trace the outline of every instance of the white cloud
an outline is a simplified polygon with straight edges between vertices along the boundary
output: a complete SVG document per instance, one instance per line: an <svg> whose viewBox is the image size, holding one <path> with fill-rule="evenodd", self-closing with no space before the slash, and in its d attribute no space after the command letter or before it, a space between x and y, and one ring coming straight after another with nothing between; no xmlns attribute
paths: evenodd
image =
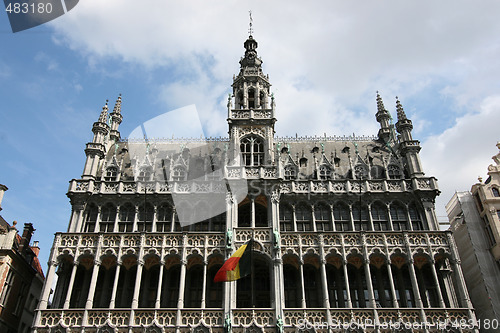
<svg viewBox="0 0 500 333"><path fill-rule="evenodd" d="M451 198L455 191L465 191L470 190L472 184L476 183L479 175L486 180L487 166L492 163L491 157L497 153L496 142L500 140L500 135L498 131L498 125L500 121L500 94L485 99L477 113L468 114L457 119L455 126L438 135L429 137L423 144L423 148L421 153L424 166L427 175L433 175L438 178L440 188L442 192L437 202L438 215L445 216L444 206Z"/></svg>

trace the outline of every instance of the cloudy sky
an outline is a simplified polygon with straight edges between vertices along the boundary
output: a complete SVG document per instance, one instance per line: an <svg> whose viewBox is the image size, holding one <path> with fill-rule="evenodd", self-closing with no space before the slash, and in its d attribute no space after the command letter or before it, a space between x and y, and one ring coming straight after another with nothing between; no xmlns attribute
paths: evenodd
<svg viewBox="0 0 500 333"><path fill-rule="evenodd" d="M81 177L85 158L84 145L92 138L91 127L106 100L113 104L119 93L123 94L121 134L125 136L142 123L169 110L195 103L207 136L227 136L226 101L234 73L238 73L244 42L248 35L248 11L252 9L255 39L259 42L258 51L264 62L264 72L269 74L277 105L277 135L373 135L377 133L375 95L379 90L387 109L395 115L395 96L399 97L414 126L413 136L422 142L421 156L426 174L437 177L442 193L436 204L438 215L444 219L444 207L455 190L469 190L479 175L485 178L487 167L498 150L500 115L500 1L438 1L224 1L82 0L72 11L48 24L13 34L5 13L0 15L0 148L0 182L9 187L2 204L2 215L7 221L32 222L37 230L33 239L40 240L42 262L46 262L55 232L66 230L71 208L66 195L69 180Z"/></svg>

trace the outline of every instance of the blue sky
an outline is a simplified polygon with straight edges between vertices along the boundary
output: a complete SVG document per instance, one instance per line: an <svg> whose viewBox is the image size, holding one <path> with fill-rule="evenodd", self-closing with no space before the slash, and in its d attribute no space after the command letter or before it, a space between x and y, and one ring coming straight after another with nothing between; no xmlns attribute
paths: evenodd
<svg viewBox="0 0 500 333"><path fill-rule="evenodd" d="M140 6L133 0L82 0L72 11L50 23L15 34L11 32L6 13L0 14L0 141L0 182L9 187L2 203L2 215L7 221L32 222L37 230L33 238L40 241L42 263L46 263L55 231L66 231L71 207L66 196L68 181L81 175L85 159L84 146L92 137L91 128L107 98L113 106L119 92L123 97L121 134L125 136L142 123L167 111L193 104L197 107L207 135L227 135L226 100L234 74L238 72L248 28L248 9L253 11L255 37L259 44L258 52L264 61L264 72L269 74L277 105L277 135L356 134L372 135L377 133L375 93L379 89L387 109L395 115L395 95L399 97L414 125L414 137L422 142L421 156L426 174L436 176L443 192L436 204L438 215L445 215L444 206L456 190L468 190L480 174L484 178L499 139L500 107L500 3L491 0L475 3L463 1L376 2L318 1L313 7L306 2L226 1L196 1L184 2L143 0Z"/></svg>

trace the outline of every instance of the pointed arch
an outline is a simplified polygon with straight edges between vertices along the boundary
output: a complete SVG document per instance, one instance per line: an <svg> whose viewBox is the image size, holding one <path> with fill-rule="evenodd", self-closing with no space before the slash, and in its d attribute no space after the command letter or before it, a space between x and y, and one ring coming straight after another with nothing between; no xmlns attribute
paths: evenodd
<svg viewBox="0 0 500 333"><path fill-rule="evenodd" d="M374 203L373 203L370 208L372 217L373 227L375 231L381 231L390 230L389 226L388 215L388 209L386 205L383 203L378 201Z"/></svg>
<svg viewBox="0 0 500 333"><path fill-rule="evenodd" d="M351 225L350 210L348 205L342 202L338 202L333 206L333 210L335 229L337 231L350 231L351 229Z"/></svg>
<svg viewBox="0 0 500 333"><path fill-rule="evenodd" d="M119 219L118 228L120 232L132 232L133 230L133 225L135 217L135 206L134 206L129 202L128 202L121 206L120 205L119 215Z"/></svg>
<svg viewBox="0 0 500 333"><path fill-rule="evenodd" d="M280 209L280 230L283 231L292 231L294 230L293 223L293 210L292 206L287 203L282 203L284 204L280 204L279 211Z"/></svg>
<svg viewBox="0 0 500 333"><path fill-rule="evenodd" d="M331 217L332 215L330 206L324 203L321 202L314 205L314 215L316 227L316 231L331 231L332 229L332 224Z"/></svg>
<svg viewBox="0 0 500 333"><path fill-rule="evenodd" d="M94 232L96 227L98 212L98 208L96 204L94 203L90 203L86 208L85 215L84 232Z"/></svg>
<svg viewBox="0 0 500 333"><path fill-rule="evenodd" d="M264 161L264 140L260 137L255 135L251 135L242 138L240 142L240 152L241 152L244 165L249 166L258 166L263 165Z"/></svg>
<svg viewBox="0 0 500 333"><path fill-rule="evenodd" d="M393 202L390 206L390 214L392 225L393 230L395 231L408 230L408 224L406 212L406 207L402 204L398 202Z"/></svg>

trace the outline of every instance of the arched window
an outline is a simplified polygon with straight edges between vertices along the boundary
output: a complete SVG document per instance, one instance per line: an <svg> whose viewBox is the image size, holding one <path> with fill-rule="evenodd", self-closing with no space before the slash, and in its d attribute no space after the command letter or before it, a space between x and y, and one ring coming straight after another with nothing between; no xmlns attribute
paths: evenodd
<svg viewBox="0 0 500 333"><path fill-rule="evenodd" d="M328 286L328 291L330 306L333 308L346 308L347 294L345 279L344 274L342 267L342 260L339 256L335 261L339 264L335 265L329 263L326 265L326 269Z"/></svg>
<svg viewBox="0 0 500 333"><path fill-rule="evenodd" d="M80 259L80 263L77 269L70 301L70 308L84 308L89 290L91 281L92 270L94 261L93 257L85 257Z"/></svg>
<svg viewBox="0 0 500 333"><path fill-rule="evenodd" d="M436 282L433 276L431 265L427 257L421 256L417 256L414 258L415 266L415 271L418 283L420 295L423 303L424 307L439 307L439 302Z"/></svg>
<svg viewBox="0 0 500 333"><path fill-rule="evenodd" d="M284 179L287 180L292 180L296 178L296 170L295 166L291 165L286 165L284 169Z"/></svg>
<svg viewBox="0 0 500 333"><path fill-rule="evenodd" d="M156 300L159 277L160 267L159 258L155 256L146 258L145 263L142 274L140 292L139 307L146 308L154 308Z"/></svg>
<svg viewBox="0 0 500 333"><path fill-rule="evenodd" d="M407 308L415 307L415 302L410 276L408 266L406 259L400 256L395 256L391 258L391 269L393 276L394 285L396 294L396 298L400 307Z"/></svg>
<svg viewBox="0 0 500 333"><path fill-rule="evenodd" d="M249 136L241 140L240 149L245 166L259 166L263 164L264 160L264 147L262 139L254 136Z"/></svg>
<svg viewBox="0 0 500 333"><path fill-rule="evenodd" d="M132 303L133 294L136 280L137 270L137 259L134 257L128 257L123 260L123 264L120 267L120 271L119 278L116 295L116 308L130 308Z"/></svg>
<svg viewBox="0 0 500 333"><path fill-rule="evenodd" d="M248 108L255 108L255 91L253 89L249 89L248 92Z"/></svg>
<svg viewBox="0 0 500 333"><path fill-rule="evenodd" d="M118 222L120 232L132 232L133 230L133 225L135 214L135 208L132 204L128 203L126 203L126 204L120 207L119 220L119 224Z"/></svg>
<svg viewBox="0 0 500 333"><path fill-rule="evenodd" d="M106 169L104 180L107 181L115 181L117 180L118 170L116 167L112 166L111 166Z"/></svg>
<svg viewBox="0 0 500 333"><path fill-rule="evenodd" d="M368 212L368 208L366 206L360 207L359 202L358 204L353 206L352 212L354 225L356 231L358 231L362 230L366 231L370 229L369 224Z"/></svg>
<svg viewBox="0 0 500 333"><path fill-rule="evenodd" d="M494 187L492 187L492 193L494 197L500 197L500 190L499 192L498 188Z"/></svg>
<svg viewBox="0 0 500 333"><path fill-rule="evenodd" d="M209 264L207 281L206 300L206 306L209 308L220 308L223 306L222 301L223 287L223 283L214 283L213 281L215 276L218 271L223 265L216 263L212 265ZM222 258L219 259L222 261Z"/></svg>
<svg viewBox="0 0 500 333"><path fill-rule="evenodd" d="M285 307L290 308L297 308L301 307L300 301L301 299L300 295L301 293L300 291L301 287L299 273L298 269L294 265L288 264L284 264L283 267L284 282L285 302Z"/></svg>
<svg viewBox="0 0 500 333"><path fill-rule="evenodd" d="M324 180L326 180L331 179L331 169L326 165L321 165L319 168L319 179Z"/></svg>
<svg viewBox="0 0 500 333"><path fill-rule="evenodd" d="M253 253L254 257L252 271L255 273L237 280L237 308L250 308L254 306L257 308L270 308L270 276L269 265L265 259L256 253ZM254 280L252 283L252 276Z"/></svg>
<svg viewBox="0 0 500 333"><path fill-rule="evenodd" d="M186 277L185 296L185 307L190 308L201 308L201 299L203 291L202 289L203 285L203 267L201 264L197 264L190 267L187 271Z"/></svg>
<svg viewBox="0 0 500 333"><path fill-rule="evenodd" d="M181 166L175 166L172 173L172 180L175 181L182 181L186 180L186 173L185 169Z"/></svg>
<svg viewBox="0 0 500 333"><path fill-rule="evenodd" d="M245 203L241 202L243 203L240 207L239 205L238 214L238 227L250 227L251 225L251 203L249 202Z"/></svg>
<svg viewBox="0 0 500 333"><path fill-rule="evenodd" d="M351 230L349 207L346 205L342 203L337 203L333 208L335 227L336 231L347 231Z"/></svg>
<svg viewBox="0 0 500 333"><path fill-rule="evenodd" d="M157 210L157 214L156 231L159 232L167 232L171 231L172 215L173 214L172 209L170 205L165 203L160 206Z"/></svg>
<svg viewBox="0 0 500 333"><path fill-rule="evenodd" d="M391 164L387 166L387 171L389 179L401 179L402 177L402 175L400 167L396 165L392 164Z"/></svg>
<svg viewBox="0 0 500 333"><path fill-rule="evenodd" d="M319 231L328 231L332 230L331 218L331 214L330 207L324 204L320 203L314 206L314 214L316 226L316 230Z"/></svg>
<svg viewBox="0 0 500 333"><path fill-rule="evenodd" d="M212 223L210 230L213 231L217 232L221 232L224 231L226 224L226 214L225 212L216 216L211 219Z"/></svg>
<svg viewBox="0 0 500 333"><path fill-rule="evenodd" d="M55 290L54 297L52 305L53 308L62 308L66 298L68 290L71 274L73 266L73 262L72 258L66 257L59 262L57 273L57 284Z"/></svg>
<svg viewBox="0 0 500 333"><path fill-rule="evenodd" d="M304 282L304 286L306 305L309 308L315 308L322 307L321 300L322 302L322 291L320 279L319 269L311 264L303 264Z"/></svg>
<svg viewBox="0 0 500 333"><path fill-rule="evenodd" d="M164 273L162 284L161 302L160 303L162 308L176 308L178 301L179 297L180 277L180 263L177 263L176 263L166 269ZM179 261L177 257L177 262Z"/></svg>
<svg viewBox="0 0 500 333"><path fill-rule="evenodd" d="M93 203L87 207L86 212L86 216L84 228L84 232L94 232L97 220L98 210L97 206Z"/></svg>
<svg viewBox="0 0 500 333"><path fill-rule="evenodd" d="M109 203L102 207L101 208L101 220L99 224L99 228L101 232L113 232L114 230L114 226L116 218L116 208L113 204Z"/></svg>
<svg viewBox="0 0 500 333"><path fill-rule="evenodd" d="M283 231L293 231L293 213L292 208L290 205L286 204L282 204L281 206L280 204L280 230Z"/></svg>
<svg viewBox="0 0 500 333"><path fill-rule="evenodd" d="M392 307L392 298L390 282L388 274L387 266L385 260L382 256L376 255L370 258L370 271L375 300L377 307Z"/></svg>
<svg viewBox="0 0 500 333"><path fill-rule="evenodd" d="M366 169L363 165L357 165L354 167L354 171L355 179L362 180L366 180L368 177L368 173Z"/></svg>
<svg viewBox="0 0 500 333"><path fill-rule="evenodd" d="M105 308L109 307L113 285L114 279L116 272L117 265L116 264L116 258L112 256L101 257L101 264L99 268L98 276L95 290L93 304L93 308Z"/></svg>
<svg viewBox="0 0 500 333"><path fill-rule="evenodd" d="M150 167L142 167L140 170L138 175L137 176L137 181L142 182L150 181L151 179L152 172Z"/></svg>
<svg viewBox="0 0 500 333"><path fill-rule="evenodd" d="M256 202L255 205L255 226L258 227L266 227L268 226L267 213L267 207L260 203L261 202Z"/></svg>
<svg viewBox="0 0 500 333"><path fill-rule="evenodd" d="M311 231L313 230L312 225L312 214L311 207L305 204L300 204L296 207L295 211L296 225L296 230L300 232L304 232Z"/></svg>
<svg viewBox="0 0 500 333"><path fill-rule="evenodd" d="M424 226L423 222L419 213L419 212L414 204L411 204L408 208L409 213L412 226L413 230L417 231L426 229Z"/></svg>
<svg viewBox="0 0 500 333"><path fill-rule="evenodd" d="M354 256L348 259L349 264L347 265L351 300L353 308L362 308L369 307L369 297L365 272L363 265L363 259L359 256Z"/></svg>
<svg viewBox="0 0 500 333"><path fill-rule="evenodd" d="M371 212L374 230L376 231L380 231L389 230L388 221L387 207L383 204L379 202L372 204L371 207Z"/></svg>
<svg viewBox="0 0 500 333"><path fill-rule="evenodd" d="M394 231L408 230L407 223L406 209L400 204L396 203L392 203L390 207L390 213L393 229Z"/></svg>

